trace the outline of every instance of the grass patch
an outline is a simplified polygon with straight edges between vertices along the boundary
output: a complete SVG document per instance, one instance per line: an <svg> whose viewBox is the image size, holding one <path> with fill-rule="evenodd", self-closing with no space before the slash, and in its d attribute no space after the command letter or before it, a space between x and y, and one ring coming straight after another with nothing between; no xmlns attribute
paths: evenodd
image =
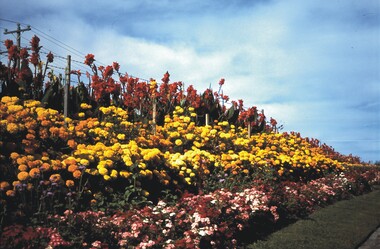
<svg viewBox="0 0 380 249"><path fill-rule="evenodd" d="M316 211L306 219L300 220L268 236L265 240L261 240L247 246L244 248L257 249L268 249L272 248L293 249L295 248L300 249L353 249L358 247L363 241L367 239L368 235L376 229L380 223L380 185L373 192L361 196L357 196L351 199L338 202L332 205Z"/></svg>

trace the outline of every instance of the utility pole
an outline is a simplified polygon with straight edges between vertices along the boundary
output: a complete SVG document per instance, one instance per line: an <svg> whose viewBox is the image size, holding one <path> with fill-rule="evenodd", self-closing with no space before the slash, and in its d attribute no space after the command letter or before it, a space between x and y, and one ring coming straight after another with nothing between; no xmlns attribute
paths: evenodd
<svg viewBox="0 0 380 249"><path fill-rule="evenodd" d="M20 23L17 23L17 30L9 31L7 30L9 29L5 29L4 32L5 36L6 34L10 34L17 33L17 45L19 51L21 47L21 32L30 31L31 29L30 25L27 26L27 28L21 29ZM20 59L18 59L18 69L20 69Z"/></svg>

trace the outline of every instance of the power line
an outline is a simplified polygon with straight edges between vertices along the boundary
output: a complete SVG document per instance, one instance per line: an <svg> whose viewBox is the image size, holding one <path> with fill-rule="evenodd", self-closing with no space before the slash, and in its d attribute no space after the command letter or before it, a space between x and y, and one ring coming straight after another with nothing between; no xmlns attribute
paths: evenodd
<svg viewBox="0 0 380 249"><path fill-rule="evenodd" d="M12 23L23 25L27 27L31 28L31 32L43 38L61 48L77 56L82 58L86 56L86 54L60 41L34 26L27 24L10 20L2 18L0 18L0 20ZM75 63L85 70L88 71L88 69L82 61L74 60L70 60ZM61 56L54 53L50 50L53 54L55 58L59 58L66 61L66 57ZM143 78L134 76L130 74L128 74L129 76L133 78L137 78L143 81L148 82L150 81ZM98 60L96 60L97 64L99 64L103 66L106 66L106 64ZM127 73L121 73L124 77ZM22 37L23 39L27 40L26 38ZM117 74L116 72L113 74ZM33 31L36 30L37 32Z"/></svg>

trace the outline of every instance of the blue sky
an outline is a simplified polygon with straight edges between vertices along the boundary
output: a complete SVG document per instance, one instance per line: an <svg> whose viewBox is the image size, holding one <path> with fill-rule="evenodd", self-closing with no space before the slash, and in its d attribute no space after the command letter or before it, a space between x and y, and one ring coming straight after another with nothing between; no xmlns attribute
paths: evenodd
<svg viewBox="0 0 380 249"><path fill-rule="evenodd" d="M0 18L32 25L32 31L23 33L22 43L27 44L30 37L35 34L39 35L45 50L63 56L55 61L57 67L65 67L64 57L71 53L74 60L83 61L82 55L93 53L97 61L108 65L115 61L120 63L121 71L146 79L153 78L160 79L167 70L171 75L171 81L183 81L186 87L191 84L200 90L206 89L210 84L216 88L220 78L226 78L224 93L236 100L242 98L248 108L253 105L265 110L266 116L276 118L284 127L284 131L298 131L303 136L316 138L345 154L353 154L366 161L380 160L380 2L375 0L337 0L327 1L287 0L226 1L195 0L175 1L171 0L159 1L146 0L136 1L41 1L1 0ZM16 29L16 23L0 20L0 40L15 39L12 35L3 35L3 28ZM86 69L79 63L74 63L81 71Z"/></svg>

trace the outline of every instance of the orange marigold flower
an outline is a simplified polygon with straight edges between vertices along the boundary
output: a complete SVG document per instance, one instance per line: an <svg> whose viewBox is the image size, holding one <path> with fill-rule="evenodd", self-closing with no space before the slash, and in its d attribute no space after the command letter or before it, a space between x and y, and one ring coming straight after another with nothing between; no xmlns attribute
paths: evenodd
<svg viewBox="0 0 380 249"><path fill-rule="evenodd" d="M62 167L62 165L60 161L58 160L51 160L51 162L53 170L60 170Z"/></svg>
<svg viewBox="0 0 380 249"><path fill-rule="evenodd" d="M32 183L28 183L27 186L27 190L30 191L34 188L34 187Z"/></svg>
<svg viewBox="0 0 380 249"><path fill-rule="evenodd" d="M70 166L69 164L68 171L72 173L73 172L77 170L78 168L78 166L74 164L71 164Z"/></svg>
<svg viewBox="0 0 380 249"><path fill-rule="evenodd" d="M41 165L41 169L42 171L46 171L50 170L51 167L50 164L46 163L44 163Z"/></svg>
<svg viewBox="0 0 380 249"><path fill-rule="evenodd" d="M47 120L42 120L41 122L41 126L47 127L51 125L51 121Z"/></svg>
<svg viewBox="0 0 380 249"><path fill-rule="evenodd" d="M18 180L23 181L27 180L29 177L29 173L27 172L20 172L17 176Z"/></svg>
<svg viewBox="0 0 380 249"><path fill-rule="evenodd" d="M4 181L0 183L0 190L7 190L10 186L10 184L8 182Z"/></svg>
<svg viewBox="0 0 380 249"><path fill-rule="evenodd" d="M66 186L69 187L73 187L75 184L73 180L67 180L66 182Z"/></svg>
<svg viewBox="0 0 380 249"><path fill-rule="evenodd" d="M40 175L40 170L37 168L32 168L29 173L29 176L33 178L38 178Z"/></svg>
<svg viewBox="0 0 380 249"><path fill-rule="evenodd" d="M18 153L14 152L12 152L10 156L11 159L13 160L17 160L18 159L20 155Z"/></svg>
<svg viewBox="0 0 380 249"><path fill-rule="evenodd" d="M26 136L26 139L31 140L35 139L35 136L32 134L28 133Z"/></svg>
<svg viewBox="0 0 380 249"><path fill-rule="evenodd" d="M82 173L80 170L75 170L73 173L73 177L77 179L81 177Z"/></svg>
<svg viewBox="0 0 380 249"><path fill-rule="evenodd" d="M25 157L19 157L21 158L17 158L17 162L16 160L17 164L21 165L22 164L26 164L27 162L27 158Z"/></svg>
<svg viewBox="0 0 380 249"><path fill-rule="evenodd" d="M13 190L8 190L6 193L7 196L15 196L15 191Z"/></svg>
<svg viewBox="0 0 380 249"><path fill-rule="evenodd" d="M18 166L18 170L22 172L23 171L27 171L28 170L28 166L24 164L22 164Z"/></svg>
<svg viewBox="0 0 380 249"><path fill-rule="evenodd" d="M59 174L52 174L49 179L51 182L58 183L61 181L61 175Z"/></svg>
<svg viewBox="0 0 380 249"><path fill-rule="evenodd" d="M12 184L13 187L15 187L20 184L22 183L19 181L13 181Z"/></svg>
<svg viewBox="0 0 380 249"><path fill-rule="evenodd" d="M18 132L18 125L14 123L8 123L7 126L7 131L12 134L14 134Z"/></svg>

